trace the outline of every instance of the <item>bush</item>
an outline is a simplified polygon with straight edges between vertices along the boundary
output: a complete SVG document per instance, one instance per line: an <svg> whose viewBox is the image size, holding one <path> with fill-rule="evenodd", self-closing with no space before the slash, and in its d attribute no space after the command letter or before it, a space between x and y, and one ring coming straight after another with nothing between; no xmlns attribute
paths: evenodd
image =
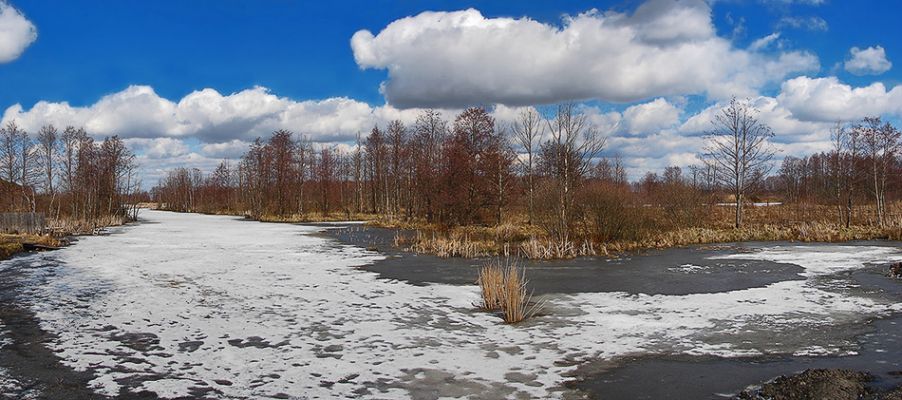
<svg viewBox="0 0 902 400"><path fill-rule="evenodd" d="M648 214L639 203L635 195L625 187L606 184L594 184L586 187L581 191L578 203L582 205L584 217L588 224L587 232L596 242L606 242L624 240L637 240L643 236L651 224Z"/></svg>

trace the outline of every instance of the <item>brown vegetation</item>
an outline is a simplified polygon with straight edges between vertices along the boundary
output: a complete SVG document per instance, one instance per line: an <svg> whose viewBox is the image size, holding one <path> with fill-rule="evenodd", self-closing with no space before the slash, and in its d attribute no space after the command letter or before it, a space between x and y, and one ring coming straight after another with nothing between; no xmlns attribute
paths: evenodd
<svg viewBox="0 0 902 400"><path fill-rule="evenodd" d="M276 131L268 140L258 139L235 167L225 163L210 174L184 169L173 170L153 191L153 198L169 210L242 215L264 221L295 222L361 218L374 225L415 230L411 237L398 236L396 243L413 251L451 257L514 256L532 258L565 258L647 248L727 241L769 240L826 241L897 237L902 223L898 202L902 197L902 176L898 130L876 118L834 129L834 150L802 158L786 157L778 173L768 177L770 128L760 123L748 102L734 101L715 122L704 163L685 169L673 166L630 183L619 156L598 158L606 142L577 105L563 104L545 116L528 110L510 127L498 126L484 108L469 108L448 122L436 111L423 111L412 127L395 120L386 127L376 127L350 151L315 146L287 131ZM766 201L782 203L778 206L755 206ZM729 156L738 146L739 156Z"/></svg>
<svg viewBox="0 0 902 400"><path fill-rule="evenodd" d="M516 261L508 258L504 261L497 260L489 262L480 269L478 283L481 289L482 303L478 306L485 311L500 311L505 322L511 324L520 322L534 315L542 305L538 303L533 303L531 294L527 290L527 281L525 273L525 268L521 268Z"/></svg>
<svg viewBox="0 0 902 400"><path fill-rule="evenodd" d="M19 127L11 121L0 129L0 209L5 212L20 212L43 213L54 234L69 234L89 232L101 226L122 223L125 219L133 218L137 201L141 199L134 156L117 136L109 137L98 143L83 129L68 127L61 132L51 125L45 125L34 136Z"/></svg>
<svg viewBox="0 0 902 400"><path fill-rule="evenodd" d="M25 244L32 244L41 245L49 247L56 247L61 244L59 240L49 235L14 234L0 234L0 260L4 260L18 253L25 251Z"/></svg>

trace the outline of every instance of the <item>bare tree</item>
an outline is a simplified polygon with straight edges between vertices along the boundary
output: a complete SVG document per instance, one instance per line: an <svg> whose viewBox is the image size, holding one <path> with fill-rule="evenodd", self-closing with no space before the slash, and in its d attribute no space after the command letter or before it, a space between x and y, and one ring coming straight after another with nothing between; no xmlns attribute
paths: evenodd
<svg viewBox="0 0 902 400"><path fill-rule="evenodd" d="M527 186L528 220L529 224L533 224L535 188L535 156L544 135L544 125L541 117L535 109L530 107L521 112L517 120L513 123L512 127L515 143L520 146L525 154L525 159L521 157L516 157L524 170Z"/></svg>
<svg viewBox="0 0 902 400"><path fill-rule="evenodd" d="M704 158L707 163L714 165L717 172L716 180L734 195L736 204L734 225L737 229L742 226L743 204L745 194L758 183L769 172L775 152L768 140L775 135L770 127L758 120L756 111L748 101L739 101L733 97L727 106L712 119L713 129L708 132Z"/></svg>
<svg viewBox="0 0 902 400"><path fill-rule="evenodd" d="M22 194L32 212L36 212L36 199L35 182L38 178L40 174L36 149L32 140L27 132L16 127L10 123L12 127L8 126L7 130L11 136L18 137L16 141L18 147L15 149L18 153L16 171L16 175L22 190Z"/></svg>
<svg viewBox="0 0 902 400"><path fill-rule="evenodd" d="M406 134L406 128L400 120L395 120L390 122L387 129L388 155L388 166L387 170L389 177L386 181L389 186L388 195L389 200L387 208L390 218L394 218L396 214L400 211L401 197L402 170L405 154L405 146L407 141Z"/></svg>
<svg viewBox="0 0 902 400"><path fill-rule="evenodd" d="M363 200L363 158L361 136L360 132L358 130L356 138L356 144L352 160L353 160L354 197L354 211L357 213L361 212Z"/></svg>
<svg viewBox="0 0 902 400"><path fill-rule="evenodd" d="M40 167L41 165L44 181L44 191L51 197L48 209L52 210L56 194L54 186L55 175L59 153L59 141L57 129L52 125L46 125L40 129L37 139L38 143L37 151Z"/></svg>
<svg viewBox="0 0 902 400"><path fill-rule="evenodd" d="M419 198L420 206L428 221L433 221L437 205L437 196L441 188L440 183L440 169L442 154L442 148L449 130L447 121L441 118L441 114L434 110L424 110L417 118L413 130L412 142L418 143L413 155L414 171L415 177L413 181L416 186L414 190Z"/></svg>
<svg viewBox="0 0 902 400"><path fill-rule="evenodd" d="M834 190L840 218L840 223L849 228L852 222L855 192L859 174L856 162L860 157L860 127L847 128L842 122L838 121L831 130L831 138L833 145L831 156Z"/></svg>
<svg viewBox="0 0 902 400"><path fill-rule="evenodd" d="M865 117L860 128L866 158L870 164L871 192L874 197L876 209L876 221L879 226L884 226L886 213L885 195L889 170L895 160L900 148L900 132L888 123L884 124L879 117Z"/></svg>
<svg viewBox="0 0 902 400"><path fill-rule="evenodd" d="M18 127L13 121L9 121L4 127L0 128L0 167L4 179L11 183L16 183L18 179L16 171L19 164L19 158L20 154L19 149L22 136Z"/></svg>
<svg viewBox="0 0 902 400"><path fill-rule="evenodd" d="M585 176L592 165L592 161L603 149L606 143L606 137L601 134L597 128L589 123L586 114L580 112L577 105L571 102L559 105L555 117L547 122L550 138L543 146L543 156L546 168L557 185L558 201L556 213L556 222L551 229L560 245L567 245L570 241L570 227L573 217L574 193L578 183Z"/></svg>

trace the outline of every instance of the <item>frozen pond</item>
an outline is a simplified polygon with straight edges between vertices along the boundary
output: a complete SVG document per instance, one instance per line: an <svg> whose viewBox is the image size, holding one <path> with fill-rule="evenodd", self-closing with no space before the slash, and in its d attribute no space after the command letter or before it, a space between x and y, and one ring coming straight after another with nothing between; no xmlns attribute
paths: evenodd
<svg viewBox="0 0 902 400"><path fill-rule="evenodd" d="M564 398L573 393L564 383L581 365L623 357L674 356L746 357L768 355L811 356L857 354L859 328L872 319L892 316L902 308L894 291L864 289L849 275L874 263L902 260L902 252L893 246L775 245L744 251L698 252L695 260L664 257L643 264L642 257L599 265L627 277L631 264L639 271L660 271L659 291L641 289L647 282L631 283L631 289L616 290L617 282L598 283L600 290L540 290L546 302L543 315L519 326L502 325L497 317L474 311L477 287L455 278L412 281L378 271L386 255L342 243L318 233L323 227L249 222L237 218L143 211L141 224L115 229L110 236L85 238L64 250L21 257L0 264L0 279L16 280L14 301L29 312L50 337L45 344L68 368L89 373L88 386L98 394L125 397L142 393L167 398L185 396L212 398L429 398L469 396L473 398ZM710 290L689 284L713 275L707 288L725 280L743 282ZM0 386L12 369L0 360ZM544 273L537 271L533 278L542 286ZM399 263L417 264L417 257L408 257ZM3 328L0 324L0 346L4 346ZM594 272L583 272L583 281Z"/></svg>

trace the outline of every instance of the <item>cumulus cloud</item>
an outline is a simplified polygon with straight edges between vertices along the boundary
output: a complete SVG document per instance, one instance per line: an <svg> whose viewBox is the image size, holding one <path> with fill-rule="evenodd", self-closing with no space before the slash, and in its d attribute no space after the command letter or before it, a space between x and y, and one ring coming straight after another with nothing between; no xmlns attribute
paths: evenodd
<svg viewBox="0 0 902 400"><path fill-rule="evenodd" d="M223 160L219 158L209 157L196 152L191 152L177 156L164 158L153 158L146 155L139 155L135 160L141 168L142 175L140 176L142 186L146 189L150 188L157 184L161 178L165 177L166 173L176 168L196 168L202 171L209 172L214 170Z"/></svg>
<svg viewBox="0 0 902 400"><path fill-rule="evenodd" d="M851 58L847 59L844 64L845 70L856 75L879 75L891 69L892 64L887 58L884 48L880 46L876 46L863 49L853 46L850 50Z"/></svg>
<svg viewBox="0 0 902 400"><path fill-rule="evenodd" d="M16 59L23 53L25 49L35 41L37 37L37 30L34 24L30 21L18 10L14 8L5 1L0 0L0 63L5 63L10 62Z"/></svg>
<svg viewBox="0 0 902 400"><path fill-rule="evenodd" d="M72 106L66 102L38 102L28 111L18 104L8 108L3 115L3 122L14 120L26 130L35 131L45 124L81 126L94 135L104 136L117 134L126 138L195 137L206 143L223 143L235 140L249 141L259 136L266 136L276 129L287 129L305 135L315 142L335 142L352 139L358 131L368 131L375 124L383 124L392 119L411 121L415 118L416 110L398 110L388 106L373 107L366 103L343 97L300 101L277 96L264 87L257 87L226 95L221 94L212 88L192 92L176 102L159 96L151 87L136 85L103 97L92 105L81 107Z"/></svg>
<svg viewBox="0 0 902 400"><path fill-rule="evenodd" d="M162 159L183 156L190 152L189 148L182 140L170 138L156 138L152 139L138 138L125 139L126 145L132 150L140 153L148 158L155 159Z"/></svg>
<svg viewBox="0 0 902 400"><path fill-rule="evenodd" d="M629 107L623 112L624 128L628 134L639 134L656 132L677 125L680 118L680 110L675 106L663 98L659 98L654 101Z"/></svg>
<svg viewBox="0 0 902 400"><path fill-rule="evenodd" d="M650 0L631 13L589 11L579 15L565 17L560 27L526 18L487 18L475 9L451 12L427 12L393 21L376 35L366 30L357 31L350 40L355 59L361 68L387 69L389 77L381 87L389 103L397 107L460 107L472 104L493 104L520 105L543 104L575 99L596 99L615 102L631 102L649 98L691 94L705 94L713 98L752 95L763 85L796 73L819 69L818 57L806 52L788 52L774 55L734 48L729 40L716 35L708 3L701 1Z"/></svg>
<svg viewBox="0 0 902 400"><path fill-rule="evenodd" d="M204 144L201 148L203 154L209 157L220 158L226 158L233 159L241 157L248 149L252 143L236 139L235 139L227 142Z"/></svg>
<svg viewBox="0 0 902 400"><path fill-rule="evenodd" d="M776 141L787 142L813 139L810 135L814 134L816 140L824 139L829 141L829 135L823 138L821 134L827 134L832 123L801 120L777 98L765 96L757 96L746 100L753 109L758 119L773 129ZM704 134L712 128L711 120L726 107L726 102L721 102L712 105L691 116L678 129L685 134L697 135Z"/></svg>
<svg viewBox="0 0 902 400"><path fill-rule="evenodd" d="M902 115L902 86L896 86L889 90L885 87L883 83L877 82L865 87L853 87L840 81L835 77L817 78L799 77L784 82L777 98L780 103L792 112L794 116L802 120L815 121L855 120L867 116L892 114L897 115Z"/></svg>

